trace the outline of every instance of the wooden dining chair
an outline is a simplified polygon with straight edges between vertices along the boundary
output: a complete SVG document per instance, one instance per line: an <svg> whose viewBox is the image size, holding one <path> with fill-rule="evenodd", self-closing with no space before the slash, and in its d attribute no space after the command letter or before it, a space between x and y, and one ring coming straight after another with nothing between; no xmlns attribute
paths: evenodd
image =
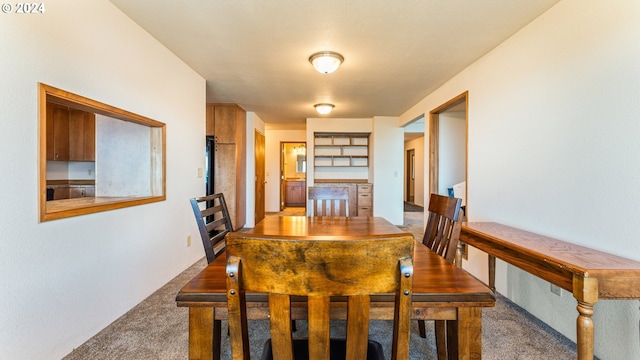
<svg viewBox="0 0 640 360"><path fill-rule="evenodd" d="M202 197L192 198L190 201L196 220L199 231L204 247L207 262L210 263L221 253L225 250L225 240L226 234L233 231L232 224L224 197L223 193L218 193Z"/></svg>
<svg viewBox="0 0 640 360"><path fill-rule="evenodd" d="M461 203L461 199L444 196L436 194L431 194L428 207L428 217L422 243L451 263L455 262L462 222L462 217L460 213ZM438 360L444 360L447 358L446 329L446 320L435 320L435 328L436 346L438 353ZM418 320L420 337L426 338L425 320ZM456 266L460 267L459 262Z"/></svg>
<svg viewBox="0 0 640 360"><path fill-rule="evenodd" d="M308 192L308 216L349 216L349 187L309 187Z"/></svg>
<svg viewBox="0 0 640 360"><path fill-rule="evenodd" d="M271 338L265 345L262 359L290 360L294 359L384 359L381 345L377 342L368 340L370 294L394 293L395 299L392 350L393 358L399 360L408 359L413 277L412 253L415 242L411 236L355 240L316 239L312 240L264 239L249 236L235 237L227 242L227 274L226 278L231 351L233 360L249 359L249 347L245 293L268 293ZM346 339L330 339L330 300L332 296L347 296L347 325ZM292 311L291 296L306 296L308 308L308 338L294 340L290 328Z"/></svg>

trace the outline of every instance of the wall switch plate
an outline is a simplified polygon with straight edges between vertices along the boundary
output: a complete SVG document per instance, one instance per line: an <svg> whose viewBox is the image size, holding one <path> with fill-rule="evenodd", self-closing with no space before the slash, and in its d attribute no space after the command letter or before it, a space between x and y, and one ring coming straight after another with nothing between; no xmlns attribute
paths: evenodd
<svg viewBox="0 0 640 360"><path fill-rule="evenodd" d="M203 168L199 168L201 167L197 168L197 176L198 178L202 178L203 176Z"/></svg>
<svg viewBox="0 0 640 360"><path fill-rule="evenodd" d="M562 289L559 287L553 284L550 284L550 291L554 294L561 297L562 295Z"/></svg>
<svg viewBox="0 0 640 360"><path fill-rule="evenodd" d="M190 247L191 245L191 235L188 235L187 238L187 247Z"/></svg>

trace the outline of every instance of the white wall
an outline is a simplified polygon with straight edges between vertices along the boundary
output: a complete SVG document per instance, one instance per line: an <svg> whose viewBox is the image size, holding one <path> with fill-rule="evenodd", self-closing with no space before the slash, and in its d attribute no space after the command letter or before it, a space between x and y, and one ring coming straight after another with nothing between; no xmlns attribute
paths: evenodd
<svg viewBox="0 0 640 360"><path fill-rule="evenodd" d="M264 135L265 133L265 125L263 120L258 115L253 112L247 112L246 141L246 200L246 218L245 227L251 228L255 226L255 191L256 185L255 178L256 174L255 167L255 132L257 131Z"/></svg>
<svg viewBox="0 0 640 360"><path fill-rule="evenodd" d="M106 0L82 1L59 0L46 4L46 13L28 15L2 14L0 45L3 54L0 58L3 85L0 89L0 167L5 175L0 178L0 227L3 243L0 253L0 325L0 359L59 359L102 329L204 255L201 246L186 247L186 235L191 234L196 240L198 234L187 199L202 194L205 179L196 177L198 167L204 167L205 82L202 78ZM167 124L167 201L42 223L38 223L38 81L163 122Z"/></svg>
<svg viewBox="0 0 640 360"><path fill-rule="evenodd" d="M370 161L373 165L373 211L375 217L383 217L393 224L402 225L404 221L403 216L404 164L402 160L404 156L404 130L398 126L398 117L373 117L373 133L371 137L370 156Z"/></svg>
<svg viewBox="0 0 640 360"><path fill-rule="evenodd" d="M401 117L401 123L406 123L420 114L426 113L465 91L469 91L468 213L471 221L494 221L640 261L639 223L640 184L640 123L637 119L640 109L640 2L619 0L613 2L564 0L414 106ZM550 325L575 341L576 302L566 291L560 298L550 293L549 284L503 263L499 263L497 274L498 290ZM639 328L640 316L637 301L607 301L598 302L595 307L595 353L601 359L640 359ZM486 258L470 248L470 260L464 267L486 279Z"/></svg>
<svg viewBox="0 0 640 360"><path fill-rule="evenodd" d="M265 157L266 167L265 176L267 183L265 189L265 212L276 212L280 211L279 202L280 204L280 142L307 142L306 130L266 130L265 135ZM307 143L307 154L309 154L309 147Z"/></svg>
<svg viewBox="0 0 640 360"><path fill-rule="evenodd" d="M438 158L439 169L438 173L439 177L438 182L438 194L448 196L448 188L452 188L456 184L465 181L466 177L466 134L467 128L465 112L444 112L439 115Z"/></svg>
<svg viewBox="0 0 640 360"><path fill-rule="evenodd" d="M404 143L405 155L407 150L413 149L415 150L414 169L414 203L421 206L425 206L425 198L424 194L425 178L427 169L425 167L426 162L424 148L425 137L423 136ZM405 164L405 174L407 165ZM406 155L405 157L405 161L406 163Z"/></svg>

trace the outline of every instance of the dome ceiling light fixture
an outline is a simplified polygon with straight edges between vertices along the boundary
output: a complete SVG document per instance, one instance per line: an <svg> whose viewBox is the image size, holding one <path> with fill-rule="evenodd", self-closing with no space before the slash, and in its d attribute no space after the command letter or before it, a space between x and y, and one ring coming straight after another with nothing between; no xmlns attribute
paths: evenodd
<svg viewBox="0 0 640 360"><path fill-rule="evenodd" d="M325 103L318 103L320 104L315 104L314 107L318 113L322 115L326 115L330 113L333 110L334 106L333 104Z"/></svg>
<svg viewBox="0 0 640 360"><path fill-rule="evenodd" d="M326 74L332 73L338 69L338 68L344 60L344 57L340 54L335 52L329 51L323 51L312 54L309 58L309 61L314 67L318 72Z"/></svg>

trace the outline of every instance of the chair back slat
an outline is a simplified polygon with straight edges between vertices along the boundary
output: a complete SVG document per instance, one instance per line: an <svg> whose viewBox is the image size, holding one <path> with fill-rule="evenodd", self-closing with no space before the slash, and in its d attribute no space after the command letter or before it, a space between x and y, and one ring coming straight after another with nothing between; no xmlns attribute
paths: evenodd
<svg viewBox="0 0 640 360"><path fill-rule="evenodd" d="M208 263L211 263L225 248L224 242L226 234L233 231L231 221L225 200L222 193L218 193L206 196L190 199L192 208L203 244Z"/></svg>
<svg viewBox="0 0 640 360"><path fill-rule="evenodd" d="M247 353L245 349L249 338L244 337L245 331L237 327L246 326L245 292L269 293L272 353L274 359L292 359L293 340L291 335L290 296L306 296L308 303L308 345L309 359L330 359L330 296L347 296L347 317L346 360L364 359L367 351L370 294L395 293L395 308L393 342L393 351L401 356L393 358L408 359L413 271L412 260L414 241L412 236L351 240L316 239L312 240L264 239L236 233L226 243L227 261L227 291L229 312L230 339L233 359L244 359Z"/></svg>
<svg viewBox="0 0 640 360"><path fill-rule="evenodd" d="M448 197L436 194L431 194L428 209L428 213L427 223L422 242L432 250L452 263L454 262L462 224L460 215L461 199Z"/></svg>
<svg viewBox="0 0 640 360"><path fill-rule="evenodd" d="M308 337L316 340L309 344L309 358L319 358L324 359L329 357L330 353L330 296L313 296L308 299Z"/></svg>
<svg viewBox="0 0 640 360"><path fill-rule="evenodd" d="M309 205L308 206L308 216L349 216L349 210L348 206L349 202L349 187L309 187L308 198Z"/></svg>

